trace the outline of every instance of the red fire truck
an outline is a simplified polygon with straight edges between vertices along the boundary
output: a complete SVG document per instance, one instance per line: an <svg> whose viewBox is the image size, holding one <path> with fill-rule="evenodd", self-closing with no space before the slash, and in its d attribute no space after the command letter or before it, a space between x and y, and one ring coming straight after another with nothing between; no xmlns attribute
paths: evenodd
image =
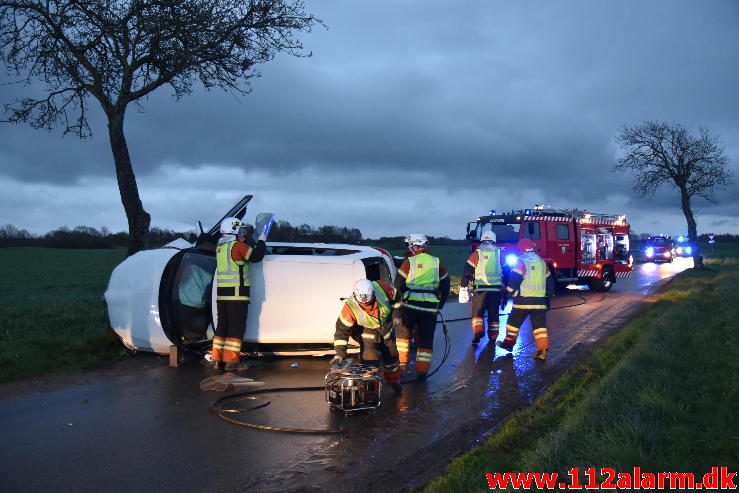
<svg viewBox="0 0 739 493"><path fill-rule="evenodd" d="M592 213L573 209L558 210L536 205L533 209L514 210L497 214L494 210L467 225L467 237L473 250L478 247L480 235L485 231L491 230L496 234L498 246L504 249L503 257L508 266L514 265L520 252L517 245L521 239L531 239L535 244L537 253L545 260L559 285L566 285L571 283L586 284L593 290L609 291L618 278L628 277L632 269L633 259L630 254L629 241L629 225L624 216Z"/></svg>

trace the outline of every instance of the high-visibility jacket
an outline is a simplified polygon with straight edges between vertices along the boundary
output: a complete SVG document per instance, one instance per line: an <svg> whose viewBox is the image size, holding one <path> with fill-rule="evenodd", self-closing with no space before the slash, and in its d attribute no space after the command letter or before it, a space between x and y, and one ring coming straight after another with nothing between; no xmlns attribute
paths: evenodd
<svg viewBox="0 0 739 493"><path fill-rule="evenodd" d="M546 297L546 285L548 272L546 263L537 255L531 252L527 252L519 258L524 263L526 271L519 289L519 296L528 298L542 298Z"/></svg>
<svg viewBox="0 0 739 493"><path fill-rule="evenodd" d="M216 251L217 267L216 274L217 300L222 301L248 301L250 284L249 275L249 263L245 261L238 262L233 260L230 252L237 241L230 241L219 244Z"/></svg>
<svg viewBox="0 0 739 493"><path fill-rule="evenodd" d="M497 247L490 249L477 249L478 261L475 267L475 282L474 280L475 289L479 291L499 291L502 280L502 270L500 262L501 253L501 249Z"/></svg>
<svg viewBox="0 0 739 493"><path fill-rule="evenodd" d="M353 296L346 300L345 302L352 312L356 320L356 324L367 329L378 329L387 322L391 315L392 309L390 301L381 286L376 281L372 283L376 302L377 300L379 311L379 318L375 318L365 311L361 307Z"/></svg>
<svg viewBox="0 0 739 493"><path fill-rule="evenodd" d="M408 258L410 267L405 282L408 289L406 293L406 300L413 301L439 303L438 292L440 281L440 274L439 270L440 262L438 258L426 253L421 253Z"/></svg>

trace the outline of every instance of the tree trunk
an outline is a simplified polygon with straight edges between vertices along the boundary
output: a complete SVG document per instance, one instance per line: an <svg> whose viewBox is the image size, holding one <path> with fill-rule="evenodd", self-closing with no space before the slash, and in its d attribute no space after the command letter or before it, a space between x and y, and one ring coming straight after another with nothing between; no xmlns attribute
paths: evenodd
<svg viewBox="0 0 739 493"><path fill-rule="evenodd" d="M688 234L689 240L694 247L693 250L693 254L694 266L699 266L699 255L697 245L698 236L697 235L697 227L695 219L690 206L690 197L685 189L681 187L681 201L682 209L686 219L688 228Z"/></svg>
<svg viewBox="0 0 739 493"><path fill-rule="evenodd" d="M144 209L140 197L123 129L124 117L124 111L119 112L112 112L108 114L108 123L110 143L114 159L117 179L122 203L127 216L129 228L129 240L127 257L146 247L151 217Z"/></svg>

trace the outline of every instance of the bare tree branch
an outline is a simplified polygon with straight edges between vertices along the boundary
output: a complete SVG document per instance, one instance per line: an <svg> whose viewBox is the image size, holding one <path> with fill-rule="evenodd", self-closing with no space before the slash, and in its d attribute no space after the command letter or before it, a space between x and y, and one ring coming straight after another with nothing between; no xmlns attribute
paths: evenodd
<svg viewBox="0 0 739 493"><path fill-rule="evenodd" d="M647 121L638 125L622 127L616 139L624 154L614 167L615 171L632 173L634 180L633 189L641 196L651 197L665 183L673 185L680 192L682 209L688 224L689 236L693 239L697 238L697 229L691 206L691 199L696 196L714 202L713 196L716 189L730 184L733 179L726 156L717 136L705 128L700 128L697 135L691 134L688 129L679 124Z"/></svg>
<svg viewBox="0 0 739 493"><path fill-rule="evenodd" d="M0 62L29 86L40 81L47 91L43 97L28 97L4 105L10 123L26 122L37 128L49 129L60 124L65 132L84 137L92 135L87 120L87 102L90 96L99 102L108 119L108 130L122 201L128 217L132 243L129 253L140 247L136 242L148 231L149 218L141 204L123 129L125 113L130 102L140 106L142 98L168 84L177 100L190 93L197 83L208 89L218 88L241 94L249 93L249 79L259 76L254 66L271 60L279 53L309 57L295 32L310 32L314 24L323 25L322 21L307 13L301 0L0 0Z"/></svg>

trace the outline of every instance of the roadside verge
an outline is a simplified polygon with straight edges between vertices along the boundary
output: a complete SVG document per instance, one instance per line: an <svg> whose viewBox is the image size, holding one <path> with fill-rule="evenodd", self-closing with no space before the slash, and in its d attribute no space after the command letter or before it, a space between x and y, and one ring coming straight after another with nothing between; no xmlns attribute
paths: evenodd
<svg viewBox="0 0 739 493"><path fill-rule="evenodd" d="M714 466L726 466L735 471L739 462L739 377L737 315L739 304L739 255L733 254L707 261L708 269L687 271L679 274L666 291L655 296L653 305L562 376L531 406L514 414L479 447L455 459L444 474L426 487L428 492L489 491L486 472L557 472L564 481L570 480L566 473L573 467L579 467L582 484L586 484L583 473L586 468L610 467L617 471L630 471L637 465L644 471L682 471L702 474Z"/></svg>

